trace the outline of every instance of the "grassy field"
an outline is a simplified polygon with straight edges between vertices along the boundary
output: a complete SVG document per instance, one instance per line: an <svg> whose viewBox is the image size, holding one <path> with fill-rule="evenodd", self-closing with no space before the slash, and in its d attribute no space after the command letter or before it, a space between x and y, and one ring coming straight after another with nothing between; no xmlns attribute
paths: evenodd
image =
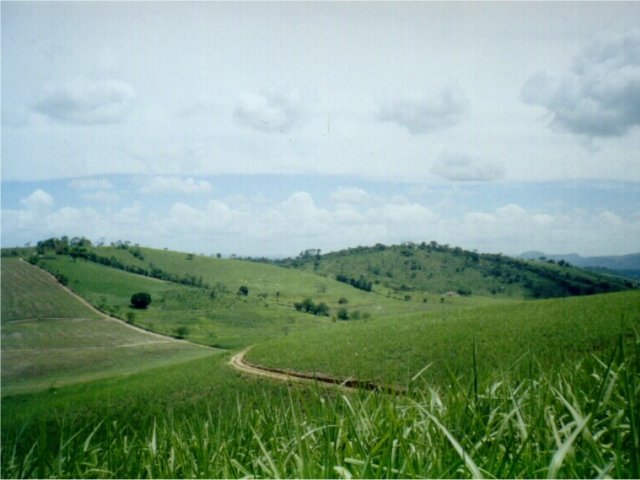
<svg viewBox="0 0 640 480"><path fill-rule="evenodd" d="M403 397L372 393L349 394L299 385L277 384L239 376L225 365L226 356L214 356L120 378L97 381L34 394L2 398L2 448L1 471L3 478L18 477L180 478L185 477L226 478L248 477L341 478L483 477L534 478L638 477L639 452L637 407L640 345L637 341L629 350L613 349L599 360L595 358L516 381L506 379L480 384L474 392L473 383L416 390Z"/></svg>
<svg viewBox="0 0 640 480"><path fill-rule="evenodd" d="M225 348L236 348L251 345L269 338L285 336L297 332L302 332L333 323L338 309L343 306L350 315L372 318L392 315L396 317L417 312L432 311L442 312L481 305L503 303L509 300L481 297L451 297L442 302L438 296L418 296L406 301L373 292L364 292L339 282L308 274L271 266L236 260L223 260L195 256L189 261L186 255L156 250L141 249L154 265L162 265L162 269L183 275L193 266L193 273L205 272L203 276L210 288L191 287L133 274L80 259L74 260L67 256L48 256L39 260L39 264L50 271L62 274L69 279L69 287L101 309L124 319L128 312L135 313L135 324L168 335L174 335L178 328L185 327L189 331L187 338L194 342ZM316 316L296 311L292 303L301 301L310 297L315 303L326 302L330 309L330 317ZM131 295L138 291L148 291L152 297L152 302L148 309L134 311L129 307ZM113 248L103 254L119 254L122 262L128 256L140 262L126 250ZM250 289L247 296L237 295L238 285L246 285ZM348 303L339 304L341 298Z"/></svg>
<svg viewBox="0 0 640 480"><path fill-rule="evenodd" d="M0 477L205 478L267 477L327 478L502 477L516 478L601 477L632 478L640 477L640 291L542 301L498 300L474 295L444 298L410 292L410 299L377 285L370 294L313 274L236 260L223 260L141 248L142 259L121 248L111 252L147 268L151 263L168 272L201 276L208 287L200 288L159 281L67 256L44 255L39 264L66 277L72 289L107 311L126 318L132 292L148 290L154 299L148 310L136 311L135 324L173 335L177 326L189 326L189 340L238 348L254 344L248 358L255 363L408 385L406 395L346 391L315 385L277 382L239 374L227 364L231 354L164 340L99 316L65 291L45 272L18 260L2 258L2 415ZM291 305L307 296L362 315L345 321L298 312ZM239 284L249 287L249 296L237 295Z"/></svg>
<svg viewBox="0 0 640 480"><path fill-rule="evenodd" d="M117 321L106 319L80 302L65 290L49 275L37 268L16 259L2 259L2 395L54 387L109 376L126 374L157 366L213 354L214 350L195 347L132 329Z"/></svg>
<svg viewBox="0 0 640 480"><path fill-rule="evenodd" d="M473 372L474 361L480 375L489 377L507 371L520 358L520 368L553 369L565 361L573 361L609 348L620 333L631 333L633 328L640 331L640 292L633 291L593 296L523 302L506 305L418 314L397 319L390 317L364 321L338 322L316 330L258 344L248 353L247 358L254 363L293 370L322 372L345 378L350 376L389 383L407 384L412 377L429 365L423 376L431 383L450 384L452 377Z"/></svg>

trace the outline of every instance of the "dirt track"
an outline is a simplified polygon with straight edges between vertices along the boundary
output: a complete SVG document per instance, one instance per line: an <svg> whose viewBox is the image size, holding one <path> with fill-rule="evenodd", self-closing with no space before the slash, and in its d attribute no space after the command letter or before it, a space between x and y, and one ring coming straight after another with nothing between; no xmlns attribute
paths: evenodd
<svg viewBox="0 0 640 480"><path fill-rule="evenodd" d="M380 385L370 382L356 379L352 377L342 379L323 374L313 374L283 370L281 369L264 367L248 363L244 358L245 354L249 351L251 346L232 356L229 362L231 366L242 372L253 375L261 376L287 382L291 381L308 382L352 390L363 390L378 391L388 393L397 393L401 394L406 392L405 388L398 386L388 386Z"/></svg>

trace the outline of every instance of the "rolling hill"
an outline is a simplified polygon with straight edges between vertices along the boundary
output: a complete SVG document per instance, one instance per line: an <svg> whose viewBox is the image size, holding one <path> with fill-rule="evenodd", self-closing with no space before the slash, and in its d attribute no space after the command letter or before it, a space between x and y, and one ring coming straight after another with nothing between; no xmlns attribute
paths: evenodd
<svg viewBox="0 0 640 480"><path fill-rule="evenodd" d="M231 355L140 331L96 313L39 268L2 255L2 452L0 470L3 478L90 477L130 478L235 477L349 478L478 477L638 477L638 418L639 290L568 298L528 301L527 279L561 294L628 287L623 284L601 284L603 278L558 264L542 272L504 258L494 259L453 250L427 252L418 246L378 247L379 253L359 249L334 258L309 252L289 267L122 245L99 247L76 244L73 248L26 249L22 254L105 312L131 321L150 330L235 350L252 345L247 357L258 365L410 386L396 394L339 391L254 377L235 371L226 363ZM305 298L331 308L329 316L308 314L295 308ZM133 310L129 304L134 291L149 291L153 301L146 310ZM366 268L387 267L389 283ZM504 291L480 295L490 280ZM338 321L340 309L346 309L350 321ZM433 275L424 279L419 271L431 268ZM515 272L523 270L524 281L516 281ZM463 294L442 295L452 287Z"/></svg>
<svg viewBox="0 0 640 480"><path fill-rule="evenodd" d="M307 250L295 258L277 261L279 265L319 274L331 278L364 279L366 283L391 289L397 292L428 292L439 294L454 292L464 295L477 295L518 298L545 298L602 293L625 290L634 287L634 282L586 271L563 263L546 263L513 258L497 254L482 254L432 242L428 243L385 246L380 244L372 247L359 247L321 255L317 250Z"/></svg>

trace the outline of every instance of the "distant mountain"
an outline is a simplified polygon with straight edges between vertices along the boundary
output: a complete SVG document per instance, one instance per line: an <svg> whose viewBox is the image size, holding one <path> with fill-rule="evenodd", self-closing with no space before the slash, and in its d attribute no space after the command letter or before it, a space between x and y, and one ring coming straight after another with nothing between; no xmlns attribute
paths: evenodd
<svg viewBox="0 0 640 480"><path fill-rule="evenodd" d="M567 262L574 266L605 274L613 274L635 279L640 279L640 253L617 256L605 256L583 257L575 253L567 254L558 254L552 255L537 251L529 251L520 255L521 258L532 260L538 260L543 257L546 260L552 260L556 262L562 261Z"/></svg>

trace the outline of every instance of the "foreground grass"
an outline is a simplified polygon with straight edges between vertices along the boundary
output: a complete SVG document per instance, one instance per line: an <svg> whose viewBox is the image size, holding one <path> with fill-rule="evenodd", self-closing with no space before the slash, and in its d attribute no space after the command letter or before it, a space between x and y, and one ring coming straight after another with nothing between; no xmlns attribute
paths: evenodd
<svg viewBox="0 0 640 480"><path fill-rule="evenodd" d="M623 340L602 359L589 358L551 373L511 381L506 377L490 383L455 384L452 388L440 388L425 384L403 397L372 393L348 394L316 387L288 386L240 378L216 357L194 361L182 368L174 367L129 377L119 382L103 381L37 395L3 398L1 477L119 477L123 478L242 477L365 477L369 478L456 477L638 477L639 446L640 348L637 337L632 347L625 349Z"/></svg>

